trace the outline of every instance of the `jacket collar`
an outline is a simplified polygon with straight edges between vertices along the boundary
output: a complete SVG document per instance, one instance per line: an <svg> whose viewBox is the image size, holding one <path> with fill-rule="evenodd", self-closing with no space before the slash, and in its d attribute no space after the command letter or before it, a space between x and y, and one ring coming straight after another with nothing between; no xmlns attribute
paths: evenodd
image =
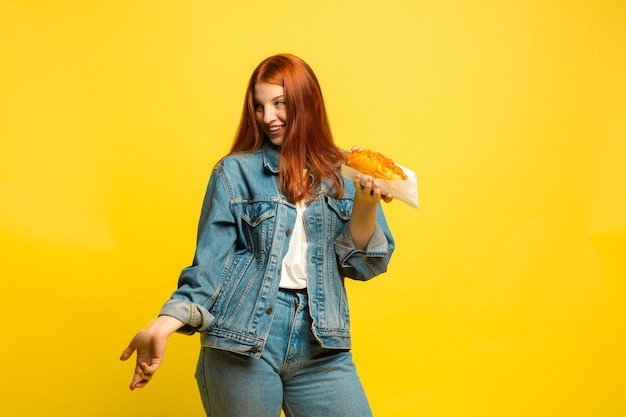
<svg viewBox="0 0 626 417"><path fill-rule="evenodd" d="M273 145L269 141L265 140L262 146L263 162L264 168L275 174L279 174L279 148Z"/></svg>
<svg viewBox="0 0 626 417"><path fill-rule="evenodd" d="M264 169L272 173L277 175L279 172L279 153L280 148L274 145L270 142L266 140L260 148L263 156L263 163ZM319 190L313 194L326 193L331 189L330 185L327 180L323 180L321 186L321 190Z"/></svg>

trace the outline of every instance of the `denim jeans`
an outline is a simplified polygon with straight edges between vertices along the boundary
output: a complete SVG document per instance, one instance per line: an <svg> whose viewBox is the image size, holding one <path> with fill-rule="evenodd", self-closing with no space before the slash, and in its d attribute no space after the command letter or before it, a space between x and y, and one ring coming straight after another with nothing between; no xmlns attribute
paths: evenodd
<svg viewBox="0 0 626 417"><path fill-rule="evenodd" d="M372 414L349 351L323 349L312 333L306 294L280 291L274 312L275 316L267 343L260 359L209 347L202 347L196 373L196 377L207 417L279 417L282 407L287 417L366 417Z"/></svg>

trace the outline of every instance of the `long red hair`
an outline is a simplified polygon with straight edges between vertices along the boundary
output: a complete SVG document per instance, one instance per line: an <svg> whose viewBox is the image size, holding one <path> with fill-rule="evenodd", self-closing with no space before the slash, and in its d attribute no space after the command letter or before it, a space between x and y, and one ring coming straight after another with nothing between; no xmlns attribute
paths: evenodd
<svg viewBox="0 0 626 417"><path fill-rule="evenodd" d="M335 196L341 196L344 190L339 166L344 159L334 143L328 121L320 85L314 73L307 63L295 56L288 54L279 54L263 60L253 72L248 85L241 120L230 153L255 151L267 139L257 124L255 113L254 96L254 87L256 83L269 83L279 85L283 87L287 112L287 129L279 153L279 179L282 192L290 201L295 202L311 196L312 188L325 180L329 182ZM303 175L305 168L309 175Z"/></svg>

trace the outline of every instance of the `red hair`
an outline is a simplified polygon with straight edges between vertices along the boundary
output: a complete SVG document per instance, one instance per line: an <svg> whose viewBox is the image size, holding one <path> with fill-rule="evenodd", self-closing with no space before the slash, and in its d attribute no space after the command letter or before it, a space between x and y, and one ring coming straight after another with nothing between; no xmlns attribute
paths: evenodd
<svg viewBox="0 0 626 417"><path fill-rule="evenodd" d="M279 178L281 190L288 200L294 202L311 196L312 186L320 184L324 180L328 181L335 195L340 197L343 193L343 184L339 167L343 161L343 157L334 143L329 125L319 82L309 65L299 58L289 54L279 54L266 59L259 64L252 74L248 85L241 120L230 153L255 151L267 139L257 124L255 113L254 96L254 87L256 83L269 83L279 85L283 87L287 112L287 129L279 152ZM306 168L309 175L302 175Z"/></svg>

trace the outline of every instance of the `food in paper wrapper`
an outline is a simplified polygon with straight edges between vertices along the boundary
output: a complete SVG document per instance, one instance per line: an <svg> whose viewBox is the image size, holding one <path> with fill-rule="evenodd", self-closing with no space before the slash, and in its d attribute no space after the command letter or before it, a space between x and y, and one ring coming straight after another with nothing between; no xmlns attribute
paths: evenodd
<svg viewBox="0 0 626 417"><path fill-rule="evenodd" d="M351 152L344 151L345 157L345 163L342 168L342 174L347 178L354 180L357 174L362 174L361 184L364 185L368 177L377 178L380 182L383 195L391 194L396 199L404 202L412 207L418 208L417 182L415 172L400 165L395 164L394 161L377 152L367 150L355 149Z"/></svg>

